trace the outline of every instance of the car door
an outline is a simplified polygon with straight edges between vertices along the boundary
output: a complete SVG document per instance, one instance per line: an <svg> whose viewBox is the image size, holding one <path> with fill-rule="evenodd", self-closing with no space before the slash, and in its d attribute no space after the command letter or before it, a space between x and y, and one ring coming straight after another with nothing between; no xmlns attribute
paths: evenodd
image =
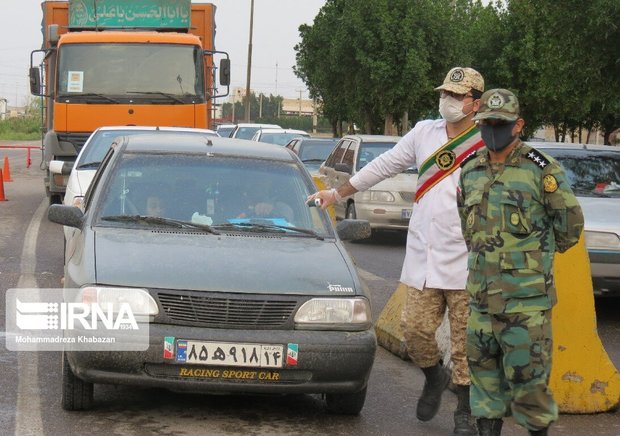
<svg viewBox="0 0 620 436"><path fill-rule="evenodd" d="M340 163L344 154L350 143L350 140L342 139L334 148L326 160L322 165L319 171L321 179L328 189L335 188L339 186L335 169L336 164Z"/></svg>
<svg viewBox="0 0 620 436"><path fill-rule="evenodd" d="M357 153L359 146L359 142L355 140L349 140L345 149L344 146L341 161L334 166L334 178L336 187L348 182L354 173ZM350 198L343 198L334 205L335 213L337 218L345 218L347 204Z"/></svg>

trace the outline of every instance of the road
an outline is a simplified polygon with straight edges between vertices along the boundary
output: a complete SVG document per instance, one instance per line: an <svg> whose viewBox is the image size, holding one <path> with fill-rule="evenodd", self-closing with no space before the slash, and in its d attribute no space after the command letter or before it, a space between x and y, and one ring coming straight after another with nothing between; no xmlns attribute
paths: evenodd
<svg viewBox="0 0 620 436"><path fill-rule="evenodd" d="M411 364L379 348L370 380L365 408L359 418L328 415L319 396L228 396L179 394L162 390L97 385L95 389L95 409L87 412L64 412L60 406L60 352L12 352L0 347L0 382L4 389L0 402L0 434L37 435L190 435L195 434L242 435L301 434L326 435L447 435L452 433L452 415L456 402L455 396L447 391L438 416L429 423L419 423L415 417L415 405L423 383L421 372ZM3 184L8 201L0 202L0 292L19 286L60 287L62 275L62 234L60 226L52 224L45 219L46 201L43 189L39 151L32 154L32 166L26 169L25 150L0 150L0 160L9 155L12 181ZM373 316L377 316L397 285L404 252L404 237L396 233L386 233L367 242L347 244L372 292L373 300ZM572 435L595 434L620 435L620 412L592 415L562 416L550 433ZM597 305L599 332L616 366L620 365L620 320L617 315L620 303L609 299ZM508 436L525 434L523 430L508 419L503 434ZM5 298L0 298L1 332L5 330ZM0 145L19 143L14 141L0 141Z"/></svg>

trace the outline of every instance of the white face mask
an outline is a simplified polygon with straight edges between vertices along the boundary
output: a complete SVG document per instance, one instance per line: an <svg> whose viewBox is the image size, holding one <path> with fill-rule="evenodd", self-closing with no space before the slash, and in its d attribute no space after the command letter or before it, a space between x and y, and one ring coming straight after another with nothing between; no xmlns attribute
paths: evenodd
<svg viewBox="0 0 620 436"><path fill-rule="evenodd" d="M465 118L468 114L463 113L464 101L460 101L451 96L447 96L444 98L440 98L439 107L439 111L442 117L448 122L455 123Z"/></svg>

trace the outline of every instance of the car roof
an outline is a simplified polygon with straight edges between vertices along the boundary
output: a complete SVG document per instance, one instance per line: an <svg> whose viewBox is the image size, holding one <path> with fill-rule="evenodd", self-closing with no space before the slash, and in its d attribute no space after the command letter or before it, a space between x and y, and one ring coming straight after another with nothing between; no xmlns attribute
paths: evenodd
<svg viewBox="0 0 620 436"><path fill-rule="evenodd" d="M254 127L273 128L277 129L281 128L279 125L271 124L251 123L240 123L236 125L239 127Z"/></svg>
<svg viewBox="0 0 620 436"><path fill-rule="evenodd" d="M577 143L546 142L534 142L526 141L527 144L535 148L540 149L560 149L578 151L576 150L597 151L620 152L620 147L618 147L607 145L587 144Z"/></svg>
<svg viewBox="0 0 620 436"><path fill-rule="evenodd" d="M132 130L139 131L156 131L158 130L163 131L194 132L198 132L215 135L219 135L214 131L209 129L191 128L181 127L159 126L124 126L120 125L118 126L105 126L99 127L96 131Z"/></svg>
<svg viewBox="0 0 620 436"><path fill-rule="evenodd" d="M350 135L346 135L341 139L353 139L362 142L398 142L401 138L400 136L380 135L363 135L354 134Z"/></svg>
<svg viewBox="0 0 620 436"><path fill-rule="evenodd" d="M129 153L156 153L167 152L185 154L209 154L248 158L280 160L294 162L295 158L289 150L281 146L253 141L229 138L195 135L178 134L173 132L159 131L151 134L124 136L121 143Z"/></svg>
<svg viewBox="0 0 620 436"><path fill-rule="evenodd" d="M289 133L298 134L309 135L306 131L293 129L275 128L263 128L259 131L262 133Z"/></svg>

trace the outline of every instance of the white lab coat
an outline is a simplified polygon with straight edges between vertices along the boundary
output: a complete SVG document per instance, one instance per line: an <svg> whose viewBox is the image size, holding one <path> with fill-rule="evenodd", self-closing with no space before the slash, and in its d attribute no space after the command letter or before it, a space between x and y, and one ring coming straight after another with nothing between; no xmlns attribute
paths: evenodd
<svg viewBox="0 0 620 436"><path fill-rule="evenodd" d="M462 235L456 200L456 195L460 171L460 167L428 191L418 203L414 203L408 230L406 254L400 280L407 285L419 289L426 287L451 290L465 290L467 275L467 249ZM350 183L359 191L367 190L380 181L399 173L412 166L418 167L439 148L448 141L444 119L438 120L427 120L419 122L390 150L376 158L350 179Z"/></svg>

